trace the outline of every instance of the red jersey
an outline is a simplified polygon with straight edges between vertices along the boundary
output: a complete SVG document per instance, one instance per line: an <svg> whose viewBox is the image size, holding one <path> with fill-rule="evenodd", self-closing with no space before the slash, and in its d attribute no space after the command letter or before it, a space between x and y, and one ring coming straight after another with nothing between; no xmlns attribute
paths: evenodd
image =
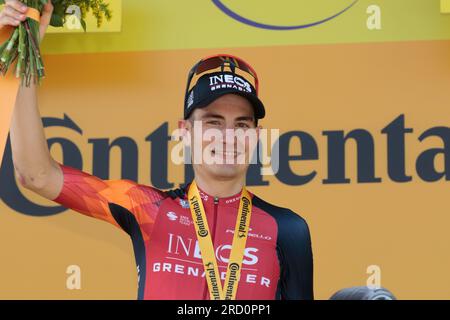
<svg viewBox="0 0 450 320"><path fill-rule="evenodd" d="M132 239L138 275L138 299L210 299L199 247L187 197L188 184L177 189L164 191L128 180L103 180L74 168L60 164L64 177L63 187L55 202L86 215L109 222L126 232ZM313 299L313 264L310 234L306 221L289 209L278 207L266 202L249 191L252 202L252 214L236 299ZM215 198L199 189L210 229L222 283L224 283L241 194L223 198Z"/></svg>

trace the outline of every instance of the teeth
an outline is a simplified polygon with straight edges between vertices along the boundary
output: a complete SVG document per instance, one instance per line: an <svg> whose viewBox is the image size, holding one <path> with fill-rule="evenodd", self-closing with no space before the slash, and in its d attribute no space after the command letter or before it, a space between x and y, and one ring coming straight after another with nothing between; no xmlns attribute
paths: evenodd
<svg viewBox="0 0 450 320"><path fill-rule="evenodd" d="M239 154L236 152L218 152L214 150L213 153L218 154L220 154L228 156L235 156Z"/></svg>

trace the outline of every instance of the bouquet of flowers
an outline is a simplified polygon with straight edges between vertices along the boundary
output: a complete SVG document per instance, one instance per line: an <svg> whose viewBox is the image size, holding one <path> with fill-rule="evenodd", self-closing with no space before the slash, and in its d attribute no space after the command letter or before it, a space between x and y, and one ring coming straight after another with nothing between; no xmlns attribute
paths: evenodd
<svg viewBox="0 0 450 320"><path fill-rule="evenodd" d="M45 75L44 66L40 52L39 22L28 17L15 28L10 38L4 43L0 45L0 74L5 75L16 60L15 74L17 78L21 77L22 83L29 87L31 81L38 84ZM111 20L111 12L107 3L103 0L19 0L31 8L33 8L41 12L44 6L48 1L52 2L54 8L52 16L50 21L50 25L56 27L62 27L66 20L66 16L72 9L76 8L80 15L80 24L86 32L86 25L85 21L86 13L91 10L97 21L97 25L100 27L104 18ZM0 0L0 4L4 4L5 0Z"/></svg>

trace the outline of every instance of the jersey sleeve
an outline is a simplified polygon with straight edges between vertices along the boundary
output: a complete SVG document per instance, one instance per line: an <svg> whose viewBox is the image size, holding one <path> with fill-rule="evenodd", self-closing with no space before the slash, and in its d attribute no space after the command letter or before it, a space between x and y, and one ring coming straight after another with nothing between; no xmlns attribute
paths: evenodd
<svg viewBox="0 0 450 320"><path fill-rule="evenodd" d="M309 228L305 220L295 213L291 212L285 218L279 231L280 243L280 252L282 261L281 266L280 280L281 287L280 298L284 300L311 300L314 298L313 289L313 257L311 243L311 238Z"/></svg>
<svg viewBox="0 0 450 320"><path fill-rule="evenodd" d="M133 181L129 180L104 180L72 167L58 163L62 171L64 180L62 189L59 194L53 201L65 207L91 217L106 221L122 229L124 229L122 224L118 222L111 212L111 206L119 206L123 208L133 216L140 225L145 224L153 224L155 219L159 204L165 194L162 191L149 186L140 185Z"/></svg>

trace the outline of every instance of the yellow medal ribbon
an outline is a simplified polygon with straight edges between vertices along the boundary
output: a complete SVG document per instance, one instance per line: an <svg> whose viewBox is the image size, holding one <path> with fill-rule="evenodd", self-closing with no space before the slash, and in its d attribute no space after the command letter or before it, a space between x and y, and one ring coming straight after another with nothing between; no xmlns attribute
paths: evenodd
<svg viewBox="0 0 450 320"><path fill-rule="evenodd" d="M188 189L188 196L191 212L195 227L200 249L206 277L211 299L218 300L235 300L241 269L250 223L252 204L250 196L245 187L243 188L241 196L238 214L235 227L231 251L223 290L219 270L216 258L214 253L214 249L205 211L203 205L199 191L194 180Z"/></svg>

